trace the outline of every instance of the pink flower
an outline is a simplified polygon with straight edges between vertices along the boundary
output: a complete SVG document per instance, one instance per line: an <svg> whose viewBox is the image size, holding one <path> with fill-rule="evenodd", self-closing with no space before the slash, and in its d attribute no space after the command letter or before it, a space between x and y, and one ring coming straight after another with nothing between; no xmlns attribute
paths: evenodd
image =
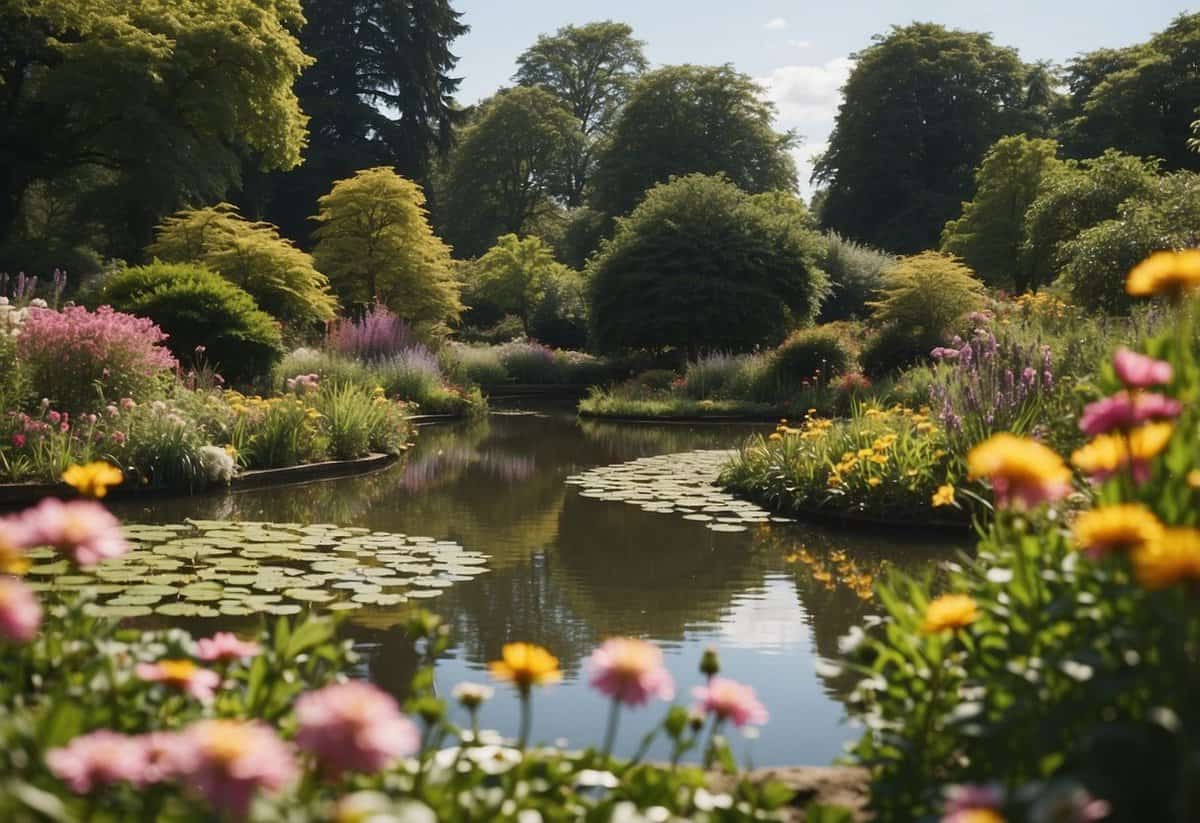
<svg viewBox="0 0 1200 823"><path fill-rule="evenodd" d="M24 644L29 642L36 636L42 616L42 612L36 596L32 590L20 580L12 577L0 577L0 639L8 642Z"/></svg>
<svg viewBox="0 0 1200 823"><path fill-rule="evenodd" d="M769 714L756 696L753 688L725 678L714 677L707 686L693 688L693 697L697 701L695 709L700 712L714 714L721 720L731 719L736 726L766 724Z"/></svg>
<svg viewBox="0 0 1200 823"><path fill-rule="evenodd" d="M215 672L198 666L190 660L172 660L168 659L152 663L140 663L136 669L137 676L144 681L161 683L184 691L203 703L208 703L214 698L216 688L220 685L220 676Z"/></svg>
<svg viewBox="0 0 1200 823"><path fill-rule="evenodd" d="M26 444L26 435L19 433L12 435L11 441L14 447L19 448L23 448Z"/></svg>
<svg viewBox="0 0 1200 823"><path fill-rule="evenodd" d="M292 751L269 726L255 721L205 720L194 724L180 733L175 766L179 777L218 811L234 819L246 819L254 797L260 790L279 791L295 780L298 770Z"/></svg>
<svg viewBox="0 0 1200 823"><path fill-rule="evenodd" d="M58 425L62 419L62 415L57 411L49 411L48 418L49 422L54 425Z"/></svg>
<svg viewBox="0 0 1200 823"><path fill-rule="evenodd" d="M234 634L227 632L217 632L213 637L197 640L198 651L196 657L202 660L210 662L217 661L246 659L257 655L261 652L261 648L257 643L241 640Z"/></svg>
<svg viewBox="0 0 1200 823"><path fill-rule="evenodd" d="M45 759L50 771L78 794L87 794L97 787L119 782L139 783L146 768L146 752L138 739L108 730L100 730L73 739L66 747L52 749L46 753Z"/></svg>
<svg viewBox="0 0 1200 823"><path fill-rule="evenodd" d="M957 820L959 816L971 811L988 810L999 810L1005 801L1002 789L995 785L955 785L945 787L942 823Z"/></svg>
<svg viewBox="0 0 1200 823"><path fill-rule="evenodd" d="M24 530L26 547L51 546L69 557L80 566L91 566L105 559L120 556L126 553L129 547L123 535L120 522L99 503L83 500L64 502L54 498L46 498L35 507L24 512L19 516Z"/></svg>
<svg viewBox="0 0 1200 823"><path fill-rule="evenodd" d="M395 761L418 750L420 744L418 728L401 713L395 699L376 687L360 680L335 684L301 696L294 707L299 726L295 742L302 749L316 755L327 771L335 775L345 771L375 772Z"/></svg>
<svg viewBox="0 0 1200 823"><path fill-rule="evenodd" d="M1156 393L1139 393L1120 392L1109 397L1092 403L1085 407L1079 421L1080 430L1090 437L1116 430L1128 431L1148 421L1173 419L1182 412L1182 404L1178 401Z"/></svg>
<svg viewBox="0 0 1200 823"><path fill-rule="evenodd" d="M1122 347L1115 352L1113 360L1114 369L1119 379L1129 388L1146 388L1171 382L1173 375L1173 369L1170 363L1143 355Z"/></svg>
<svg viewBox="0 0 1200 823"><path fill-rule="evenodd" d="M612 638L607 640L590 656L588 663L591 673L590 685L605 695L628 705L643 705L652 697L670 701L674 695L674 686L672 677L663 664L662 651L652 643L632 638Z"/></svg>
<svg viewBox="0 0 1200 823"><path fill-rule="evenodd" d="M145 786L163 782L177 777L182 759L186 753L185 744L180 734L169 732L152 732L135 738L141 747L143 755L143 771L134 781L136 785Z"/></svg>

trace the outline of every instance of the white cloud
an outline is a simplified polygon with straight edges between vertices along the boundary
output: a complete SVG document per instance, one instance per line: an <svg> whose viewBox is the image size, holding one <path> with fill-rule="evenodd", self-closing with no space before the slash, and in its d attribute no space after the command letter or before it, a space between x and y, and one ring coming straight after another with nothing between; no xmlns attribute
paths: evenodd
<svg viewBox="0 0 1200 823"><path fill-rule="evenodd" d="M788 39L788 45L798 49L806 49L812 47L812 41L805 39Z"/></svg>
<svg viewBox="0 0 1200 823"><path fill-rule="evenodd" d="M777 17L772 19L765 24L765 28L769 30L782 30L788 28L788 22L785 18Z"/></svg>
<svg viewBox="0 0 1200 823"><path fill-rule="evenodd" d="M841 101L840 89L846 81L853 66L853 61L848 57L841 57L819 65L789 65L776 68L768 76L757 78L765 98L775 104L780 120L790 123L831 122Z"/></svg>

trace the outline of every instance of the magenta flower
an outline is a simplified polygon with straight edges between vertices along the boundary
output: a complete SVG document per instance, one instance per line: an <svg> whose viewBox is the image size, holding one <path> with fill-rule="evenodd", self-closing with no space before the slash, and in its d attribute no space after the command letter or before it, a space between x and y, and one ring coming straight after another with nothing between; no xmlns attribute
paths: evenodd
<svg viewBox="0 0 1200 823"><path fill-rule="evenodd" d="M234 819L246 819L255 795L260 791L279 791L295 780L298 770L292 751L269 726L255 721L205 720L194 724L180 733L175 765L180 778L218 811Z"/></svg>
<svg viewBox="0 0 1200 823"><path fill-rule="evenodd" d="M302 695L296 703L295 710L299 728L295 740L300 748L316 755L328 773L336 775L345 771L376 772L398 759L416 752L421 744L417 726L402 714L395 700L389 695L371 684L359 681L331 685Z"/></svg>
<svg viewBox="0 0 1200 823"><path fill-rule="evenodd" d="M766 724L769 715L762 703L758 700L752 687L722 677L714 677L707 686L693 688L693 696L696 701L695 709L706 714L714 714L720 721L731 720L737 726Z"/></svg>
<svg viewBox="0 0 1200 823"><path fill-rule="evenodd" d="M32 590L20 580L12 577L0 577L0 639L12 643L24 644L30 642L36 635L41 621L42 611L36 596Z"/></svg>
<svg viewBox="0 0 1200 823"><path fill-rule="evenodd" d="M1123 347L1115 352L1113 359L1114 369L1119 379L1129 388L1146 388L1171 382L1173 375L1173 368L1170 363L1137 353Z"/></svg>
<svg viewBox="0 0 1200 823"><path fill-rule="evenodd" d="M23 448L26 444L26 436L20 433L12 434L11 442L15 448Z"/></svg>
<svg viewBox="0 0 1200 823"><path fill-rule="evenodd" d="M50 546L69 557L79 566L91 566L105 559L120 556L126 553L129 547L123 535L120 522L100 504L89 500L80 500L64 502L54 498L46 498L34 508L25 511L20 516L27 547Z"/></svg>
<svg viewBox="0 0 1200 823"><path fill-rule="evenodd" d="M200 667L189 660L172 660L168 659L152 663L139 663L135 671L139 679L149 682L161 683L183 691L203 703L211 702L222 678L217 673Z"/></svg>
<svg viewBox="0 0 1200 823"><path fill-rule="evenodd" d="M1128 431L1150 421L1175 419L1182 411L1182 404L1178 401L1156 393L1140 393L1120 392L1109 397L1092 403L1085 407L1079 421L1080 430L1090 437L1117 430Z"/></svg>
<svg viewBox="0 0 1200 823"><path fill-rule="evenodd" d="M68 785L76 794L88 794L95 788L119 782L140 783L146 768L146 751L138 739L108 730L100 730L73 739L66 747L52 749L46 753L45 759L51 773Z"/></svg>
<svg viewBox="0 0 1200 823"><path fill-rule="evenodd" d="M629 638L610 638L594 651L587 662L591 672L590 685L607 696L627 705L636 706L644 705L652 697L670 701L674 695L674 685L672 677L665 667L661 650L653 644L642 640Z"/></svg>
<svg viewBox="0 0 1200 823"><path fill-rule="evenodd" d="M261 651L261 647L255 642L241 640L234 634L227 632L218 632L210 638L204 638L197 641L198 650L196 655L198 659L209 662L247 659L258 655Z"/></svg>

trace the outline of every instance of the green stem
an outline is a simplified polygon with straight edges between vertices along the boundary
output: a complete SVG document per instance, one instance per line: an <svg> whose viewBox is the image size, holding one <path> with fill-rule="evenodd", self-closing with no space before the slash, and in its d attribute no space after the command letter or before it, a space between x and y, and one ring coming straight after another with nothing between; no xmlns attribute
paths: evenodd
<svg viewBox="0 0 1200 823"><path fill-rule="evenodd" d="M605 760L609 758L612 752L615 741L619 718L620 706L620 699L614 698L611 704L607 727L602 750L602 754Z"/></svg>
<svg viewBox="0 0 1200 823"><path fill-rule="evenodd" d="M705 748L704 761L705 768L710 768L715 757L715 748L717 736L724 719L718 714L714 714L713 722L710 728L708 742Z"/></svg>
<svg viewBox="0 0 1200 823"><path fill-rule="evenodd" d="M528 740L531 724L531 707L530 694L528 689L522 689L520 696L521 706L520 724L519 731L517 749L524 751Z"/></svg>

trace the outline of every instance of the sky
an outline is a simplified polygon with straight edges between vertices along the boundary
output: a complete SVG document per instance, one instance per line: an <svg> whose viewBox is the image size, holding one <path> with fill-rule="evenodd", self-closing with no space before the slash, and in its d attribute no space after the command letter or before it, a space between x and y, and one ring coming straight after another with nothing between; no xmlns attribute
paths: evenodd
<svg viewBox="0 0 1200 823"><path fill-rule="evenodd" d="M839 89L852 66L851 54L870 44L873 35L916 20L936 22L954 28L992 32L996 43L1016 47L1025 61L1045 59L1061 63L1082 52L1137 43L1165 27L1176 15L1200 8L1166 0L1009 0L1002 2L971 0L840 0L819 3L778 0L454 0L471 31L454 44L460 60L456 74L463 77L459 100L469 105L510 83L517 56L543 33L550 33L564 25L607 19L627 22L644 42L652 66L683 63L728 64L758 80L778 110L777 128L796 130L804 140L796 152L804 194L811 194L809 157L825 148L840 99Z"/></svg>

